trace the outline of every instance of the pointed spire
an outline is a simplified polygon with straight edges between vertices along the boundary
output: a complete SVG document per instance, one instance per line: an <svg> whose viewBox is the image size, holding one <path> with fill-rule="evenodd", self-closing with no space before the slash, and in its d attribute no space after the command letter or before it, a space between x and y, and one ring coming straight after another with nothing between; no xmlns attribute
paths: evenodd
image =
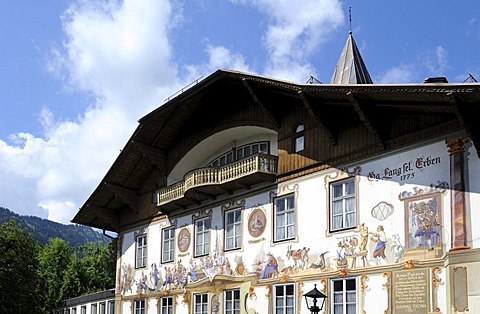
<svg viewBox="0 0 480 314"><path fill-rule="evenodd" d="M338 61L334 72L330 82L332 84L373 84L373 82L364 63L359 50L353 38L352 31L350 31L345 45Z"/></svg>

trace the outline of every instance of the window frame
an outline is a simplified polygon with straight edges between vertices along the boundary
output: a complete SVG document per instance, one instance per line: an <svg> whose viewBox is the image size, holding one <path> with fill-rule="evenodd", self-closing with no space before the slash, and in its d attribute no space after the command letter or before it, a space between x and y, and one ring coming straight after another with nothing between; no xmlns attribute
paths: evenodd
<svg viewBox="0 0 480 314"><path fill-rule="evenodd" d="M146 312L146 304L145 299L141 298L143 299L135 299L134 302L133 310L133 314L145 314Z"/></svg>
<svg viewBox="0 0 480 314"><path fill-rule="evenodd" d="M224 251L228 251L240 249L242 248L243 232L242 227L243 229L243 221L242 217L243 213L242 207L237 207L224 211ZM234 215L234 219L233 223L228 224L229 216ZM233 234L229 236L229 229L228 231L229 226L232 226ZM233 239L233 243L232 246L229 246L229 239ZM239 220L235 221L236 217ZM238 239L238 244L236 243ZM237 214L238 218L236 216Z"/></svg>
<svg viewBox="0 0 480 314"><path fill-rule="evenodd" d="M233 147L232 149L225 152L219 155L209 162L205 167L220 167L237 161L251 156L257 154L270 154L270 144L271 144L269 140L262 141L257 141L245 144L237 147ZM259 149L255 153L255 147ZM264 149L261 149L263 145Z"/></svg>
<svg viewBox="0 0 480 314"><path fill-rule="evenodd" d="M194 221L194 257L198 257L208 255L210 252L211 232L211 216L199 218ZM205 223L203 223L203 229L199 231L199 222L205 222L208 221L208 227L205 226ZM199 235L202 235L202 239L201 243L199 243ZM198 248L199 244L201 247L201 252Z"/></svg>
<svg viewBox="0 0 480 314"><path fill-rule="evenodd" d="M174 306L173 297L171 296L160 297L160 304L158 313L161 314L173 314L174 312ZM165 303L166 301L166 305Z"/></svg>
<svg viewBox="0 0 480 314"><path fill-rule="evenodd" d="M115 314L115 301L108 301L108 305L107 308L108 314Z"/></svg>
<svg viewBox="0 0 480 314"><path fill-rule="evenodd" d="M147 265L147 235L146 233L144 233L136 235L135 240L135 268L137 269L141 268L145 268ZM144 239L144 244L143 242L141 246L139 246L139 239ZM140 254L141 251L141 256Z"/></svg>
<svg viewBox="0 0 480 314"><path fill-rule="evenodd" d="M91 303L91 308L90 313L93 314L98 314L98 304L96 303Z"/></svg>
<svg viewBox="0 0 480 314"><path fill-rule="evenodd" d="M224 314L240 314L241 308L241 304L240 289L227 289L229 290L224 290ZM229 310L228 306L228 303L231 303L232 306ZM238 298L236 298L236 294L238 294Z"/></svg>
<svg viewBox="0 0 480 314"><path fill-rule="evenodd" d="M347 313L347 305L351 305L355 306L355 314L358 309L357 303L358 301L358 285L356 277L350 277L348 278L339 278L331 279L331 289L330 308L332 314L343 314ZM341 289L342 298L341 302L336 302L336 297L339 293L335 289L335 282L342 282L342 291ZM351 301L348 301L347 292L349 291L354 291L355 300ZM347 290L347 281L352 282L352 280L356 288L353 290ZM337 313L335 307L336 305L341 307L341 312Z"/></svg>
<svg viewBox="0 0 480 314"><path fill-rule="evenodd" d="M294 128L294 132L293 142L294 152L297 153L305 150L305 125L302 123L297 123ZM298 141L301 140L301 142ZM301 145L301 147L298 146Z"/></svg>
<svg viewBox="0 0 480 314"><path fill-rule="evenodd" d="M295 239L297 235L297 221L296 217L297 213L296 206L296 193L290 193L278 196L273 198L273 205L274 211L273 220L273 242L279 242L286 241ZM279 214L278 207L280 201L286 202L284 208L280 213L283 218L282 220L279 219ZM293 212L293 222L289 224L288 221L288 215ZM291 208L288 207L288 199L292 199L293 203L293 207ZM284 236L280 238L278 234L281 227L284 232ZM289 226L293 226L293 234L289 235L288 230ZM283 225L279 225L279 221L284 221L283 222Z"/></svg>
<svg viewBox="0 0 480 314"><path fill-rule="evenodd" d="M350 177L342 178L338 180L333 181L328 184L329 191L328 192L328 198L329 232L332 233L339 232L356 228L358 225L358 203L357 205L358 197L358 189L356 177L352 176ZM334 202L342 202L342 212L338 214L335 214L334 209ZM346 201L351 200L353 199L353 211L348 212L347 210ZM346 225L346 217L348 214L352 214L354 221L351 225ZM339 196L334 196L335 187L339 186L343 187L342 188L342 194ZM341 226L335 226L335 217L342 216L342 221ZM354 191L349 194L346 190L347 184L352 183Z"/></svg>
<svg viewBox="0 0 480 314"><path fill-rule="evenodd" d="M161 263L169 263L174 261L175 255L175 228L176 227L172 226L171 227L163 228L162 231L162 236L161 259ZM170 247L167 252L166 249L165 251L167 245L167 242ZM168 231L170 238L166 238L166 234ZM169 255L169 258L166 258L166 255Z"/></svg>
<svg viewBox="0 0 480 314"><path fill-rule="evenodd" d="M193 297L192 308L193 306L192 313L195 314L208 314L209 308L209 306L208 293L195 293L194 292ZM198 303L201 307L200 311L197 311L197 307ZM200 302L197 302L197 297L201 298ZM206 306L206 309L203 308L203 306Z"/></svg>
<svg viewBox="0 0 480 314"><path fill-rule="evenodd" d="M284 284L273 285L273 291L272 295L273 299L273 309L274 313L282 314L291 313L296 313L297 308L296 293L295 283L286 283ZM277 294L277 288L282 288L283 293L280 297L281 297L283 301L279 309L278 300L279 302L279 297ZM292 288L292 294L287 294L288 291L286 290L287 286ZM290 298L293 302L293 306L288 306L288 302ZM292 312L288 311L289 308L292 308Z"/></svg>
<svg viewBox="0 0 480 314"><path fill-rule="evenodd" d="M99 314L106 314L106 303L104 300L103 302L99 302Z"/></svg>

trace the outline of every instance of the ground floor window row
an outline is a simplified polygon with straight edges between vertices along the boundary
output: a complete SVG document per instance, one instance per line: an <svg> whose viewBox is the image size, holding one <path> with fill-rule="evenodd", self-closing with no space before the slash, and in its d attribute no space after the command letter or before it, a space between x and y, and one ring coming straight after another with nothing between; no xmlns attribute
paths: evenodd
<svg viewBox="0 0 480 314"><path fill-rule="evenodd" d="M81 305L73 306L62 309L58 309L54 311L54 314L115 314L115 301L105 301L92 303Z"/></svg>
<svg viewBox="0 0 480 314"><path fill-rule="evenodd" d="M207 293L193 293L190 304L191 308L191 313L196 314L221 313L228 314L239 314L248 309L242 309L242 302L240 289L229 289L223 291L222 295ZM357 278L343 278L341 279L332 279L330 286L330 297L326 300L325 307L329 307L332 314L349 314L357 313ZM287 283L285 284L277 284L272 287L270 298L273 313L278 314L293 314L299 311L299 302L303 302L302 298L298 298L297 286L293 283ZM175 313L173 296L159 298L158 307L158 314L171 314ZM146 303L146 299L136 299L133 303L133 314L141 314L152 313L147 311Z"/></svg>

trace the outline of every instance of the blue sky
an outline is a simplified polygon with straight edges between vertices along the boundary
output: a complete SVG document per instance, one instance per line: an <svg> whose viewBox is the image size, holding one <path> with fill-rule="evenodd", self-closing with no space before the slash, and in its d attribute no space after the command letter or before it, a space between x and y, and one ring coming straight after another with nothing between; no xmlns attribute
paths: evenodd
<svg viewBox="0 0 480 314"><path fill-rule="evenodd" d="M220 68L240 70L305 84L311 74L325 84L329 82L349 31L348 7L352 7L352 31L374 83L418 83L431 76L446 76L450 82L462 82L471 74L480 80L480 1L470 0L457 2L444 0L402 1L368 0L363 1L311 0L193 0L183 1L149 0L103 1L95 0L17 0L5 2L0 13L0 39L2 43L0 66L0 204L20 214L35 215L67 224L101 180L136 127L138 119L164 103L164 99L199 77L205 77Z"/></svg>

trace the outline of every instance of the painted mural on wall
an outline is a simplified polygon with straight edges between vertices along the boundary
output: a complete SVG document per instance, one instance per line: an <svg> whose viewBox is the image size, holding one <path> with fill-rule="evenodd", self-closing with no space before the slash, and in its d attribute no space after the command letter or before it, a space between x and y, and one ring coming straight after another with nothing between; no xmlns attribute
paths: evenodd
<svg viewBox="0 0 480 314"><path fill-rule="evenodd" d="M448 183L444 182L439 182L426 188L414 187L412 192L404 191L399 195L399 199L405 201L405 215L408 227L407 228L405 238L407 239L405 245L407 249L423 249L429 250L442 245L442 194L448 187Z"/></svg>

